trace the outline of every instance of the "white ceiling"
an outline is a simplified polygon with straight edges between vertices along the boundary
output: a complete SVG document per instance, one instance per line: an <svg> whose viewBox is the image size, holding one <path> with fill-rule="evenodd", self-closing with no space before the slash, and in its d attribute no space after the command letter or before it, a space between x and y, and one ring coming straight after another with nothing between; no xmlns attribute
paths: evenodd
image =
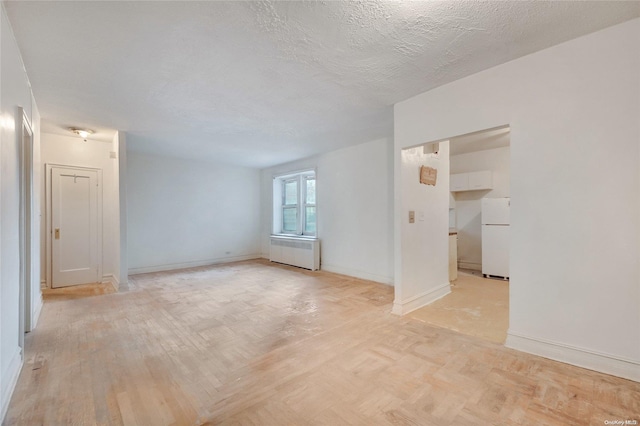
<svg viewBox="0 0 640 426"><path fill-rule="evenodd" d="M457 1L439 2L402 1L244 2L192 2L10 1L5 3L47 131L62 132L70 125L97 129L96 138L110 138L115 128L127 131L130 149L258 167L264 167L383 137L393 137L393 104L427 90L530 53L640 15L640 2Z"/></svg>

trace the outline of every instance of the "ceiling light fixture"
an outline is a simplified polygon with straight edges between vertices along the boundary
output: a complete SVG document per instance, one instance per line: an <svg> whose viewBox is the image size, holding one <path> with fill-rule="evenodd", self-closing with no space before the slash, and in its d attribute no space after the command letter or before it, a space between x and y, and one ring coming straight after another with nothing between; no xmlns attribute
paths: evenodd
<svg viewBox="0 0 640 426"><path fill-rule="evenodd" d="M67 129L70 131L78 135L84 139L86 141L88 136L94 133L94 131L88 129L72 128L74 127Z"/></svg>

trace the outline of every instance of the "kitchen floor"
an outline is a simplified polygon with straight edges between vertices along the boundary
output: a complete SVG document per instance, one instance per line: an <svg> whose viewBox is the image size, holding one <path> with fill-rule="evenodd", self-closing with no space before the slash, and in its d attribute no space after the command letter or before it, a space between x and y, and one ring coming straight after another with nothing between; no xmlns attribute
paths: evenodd
<svg viewBox="0 0 640 426"><path fill-rule="evenodd" d="M458 270L458 279L453 282L451 293L443 298L431 304L408 314L413 318L429 324L449 329L463 334L477 337L497 343L504 343L508 327L509 309L509 282L501 279L493 279L483 278L481 272L468 270Z"/></svg>

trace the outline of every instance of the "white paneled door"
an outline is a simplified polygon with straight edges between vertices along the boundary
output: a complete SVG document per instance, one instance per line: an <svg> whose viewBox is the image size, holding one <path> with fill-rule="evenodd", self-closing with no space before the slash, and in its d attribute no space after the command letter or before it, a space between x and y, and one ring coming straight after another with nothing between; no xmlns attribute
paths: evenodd
<svg viewBox="0 0 640 426"><path fill-rule="evenodd" d="M51 167L51 234L52 287L56 288L98 282L100 269L99 243L100 209L99 194L99 170L78 169L63 167Z"/></svg>

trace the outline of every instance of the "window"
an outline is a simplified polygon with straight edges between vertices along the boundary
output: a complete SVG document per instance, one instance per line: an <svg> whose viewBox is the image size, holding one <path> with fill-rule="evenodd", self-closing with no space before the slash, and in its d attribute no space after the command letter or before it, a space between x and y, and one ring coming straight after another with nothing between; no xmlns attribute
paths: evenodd
<svg viewBox="0 0 640 426"><path fill-rule="evenodd" d="M315 236L317 224L316 215L316 180L314 171L308 171L274 178L273 196L274 204L273 234L280 234Z"/></svg>

